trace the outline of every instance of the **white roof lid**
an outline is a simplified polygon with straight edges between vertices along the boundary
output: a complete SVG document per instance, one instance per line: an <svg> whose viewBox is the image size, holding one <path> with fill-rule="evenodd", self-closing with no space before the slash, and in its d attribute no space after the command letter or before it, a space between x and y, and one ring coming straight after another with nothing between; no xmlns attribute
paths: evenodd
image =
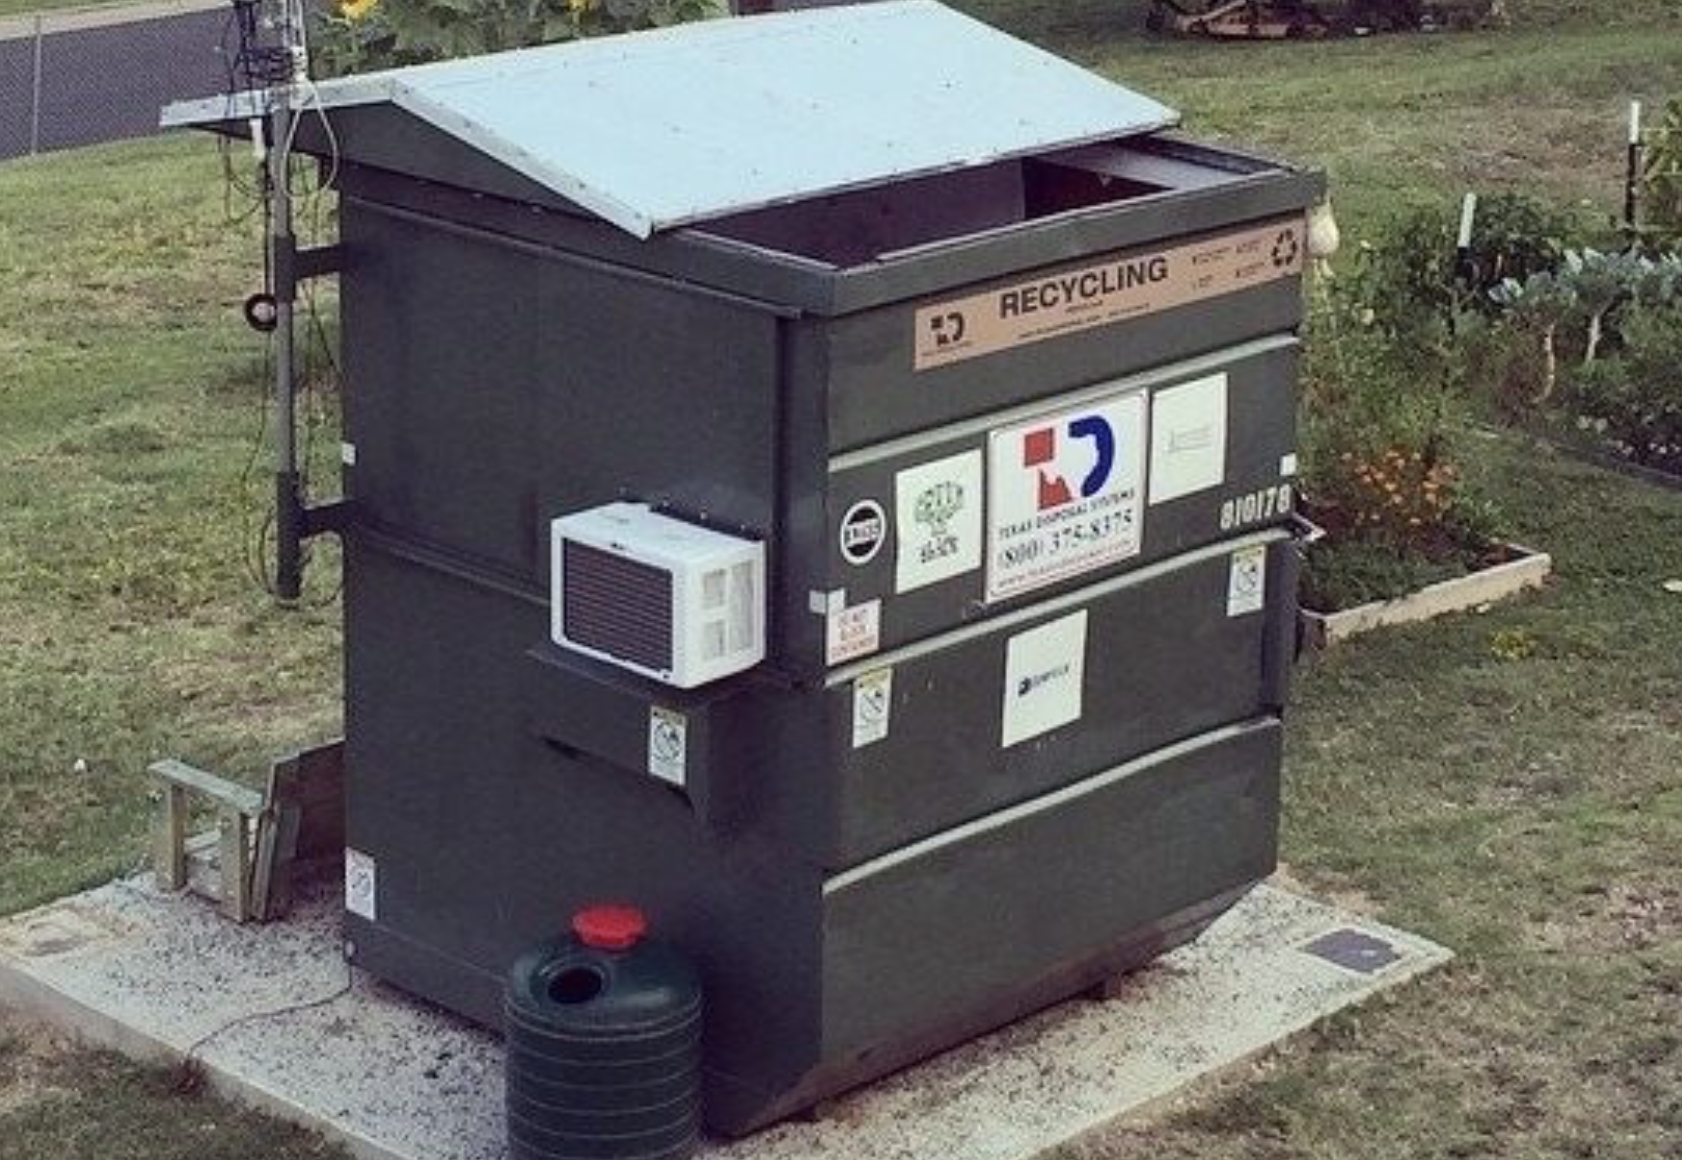
<svg viewBox="0 0 1682 1160"><path fill-rule="evenodd" d="M703 22L648 32L566 43L325 81L316 86L324 109L381 103L394 104L640 238L670 228L806 198L1159 129L1178 122L1173 110L930 0L895 1ZM164 111L165 126L216 124L248 116L262 98L245 95L176 104Z"/></svg>

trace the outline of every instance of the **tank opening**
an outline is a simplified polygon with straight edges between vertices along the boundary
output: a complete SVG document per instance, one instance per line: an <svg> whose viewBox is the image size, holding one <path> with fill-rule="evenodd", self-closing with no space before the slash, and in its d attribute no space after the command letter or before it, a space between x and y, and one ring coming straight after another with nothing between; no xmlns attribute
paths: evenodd
<svg viewBox="0 0 1682 1160"><path fill-rule="evenodd" d="M597 997L603 990L606 982L605 977L599 969L587 966L572 966L559 971L549 981L548 994L554 1002L564 1005L575 1005L587 1002Z"/></svg>

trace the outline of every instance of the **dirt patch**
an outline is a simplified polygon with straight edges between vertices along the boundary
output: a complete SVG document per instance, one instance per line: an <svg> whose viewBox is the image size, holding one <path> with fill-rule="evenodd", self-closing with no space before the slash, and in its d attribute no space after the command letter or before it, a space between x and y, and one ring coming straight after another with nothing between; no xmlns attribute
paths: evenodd
<svg viewBox="0 0 1682 1160"><path fill-rule="evenodd" d="M61 1081L60 1068L72 1045L62 1036L38 1024L0 1012L0 1117L45 1100L68 1094L72 1090Z"/></svg>
<svg viewBox="0 0 1682 1160"><path fill-rule="evenodd" d="M1682 941L1682 882L1618 882L1582 897L1572 913L1552 916L1537 924L1534 935L1546 948L1559 952L1590 955L1605 955L1647 950L1663 944Z"/></svg>
<svg viewBox="0 0 1682 1160"><path fill-rule="evenodd" d="M1380 904L1369 895L1354 887L1328 883L1321 875L1311 881L1299 875L1289 863L1281 861L1271 880L1272 884L1287 891L1322 901L1344 910L1368 917L1379 917Z"/></svg>

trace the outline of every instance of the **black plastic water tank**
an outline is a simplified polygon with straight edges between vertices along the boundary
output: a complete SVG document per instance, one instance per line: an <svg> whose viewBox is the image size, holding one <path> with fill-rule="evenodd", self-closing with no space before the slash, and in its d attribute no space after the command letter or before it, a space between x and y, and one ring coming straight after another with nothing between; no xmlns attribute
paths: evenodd
<svg viewBox="0 0 1682 1160"><path fill-rule="evenodd" d="M701 989L693 968L674 948L646 938L647 919L631 906L596 906L580 912L573 918L571 935L541 944L518 959L510 973L506 998L508 1128L512 1160L678 1160L692 1152L700 1137Z"/></svg>

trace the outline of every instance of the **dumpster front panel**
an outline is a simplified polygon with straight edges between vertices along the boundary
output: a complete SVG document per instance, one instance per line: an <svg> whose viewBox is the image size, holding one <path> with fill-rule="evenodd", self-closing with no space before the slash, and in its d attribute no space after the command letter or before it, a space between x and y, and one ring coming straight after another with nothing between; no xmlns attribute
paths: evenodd
<svg viewBox="0 0 1682 1160"><path fill-rule="evenodd" d="M1227 727L880 858L829 880L824 889L825 1055L848 1059L910 1039L938 1035L943 1022L961 1026L972 1012L1011 1010L1014 995L1038 993L1047 979L1064 996L1119 969L1113 955L1141 931L1169 931L1172 917L1256 883L1275 869L1281 733L1277 721L1265 719Z"/></svg>
<svg viewBox="0 0 1682 1160"><path fill-rule="evenodd" d="M1277 676L1287 668L1295 634L1294 545L1280 533L1246 538L1173 560L1149 573L1123 577L1069 598L941 636L837 673L828 688L830 743L838 775L831 844L821 855L826 867L842 869L1223 725L1281 711L1284 689Z"/></svg>
<svg viewBox="0 0 1682 1160"><path fill-rule="evenodd" d="M826 593L844 593L844 608L875 607L877 652L1244 534L1285 526L1295 510L1297 342L1282 335L1135 375L1089 385L1078 391L881 444L830 460ZM804 593L791 592L787 608L790 658L809 667L860 658L834 655L827 636L830 618L812 616ZM862 551L848 541L862 514L880 517L878 541Z"/></svg>

